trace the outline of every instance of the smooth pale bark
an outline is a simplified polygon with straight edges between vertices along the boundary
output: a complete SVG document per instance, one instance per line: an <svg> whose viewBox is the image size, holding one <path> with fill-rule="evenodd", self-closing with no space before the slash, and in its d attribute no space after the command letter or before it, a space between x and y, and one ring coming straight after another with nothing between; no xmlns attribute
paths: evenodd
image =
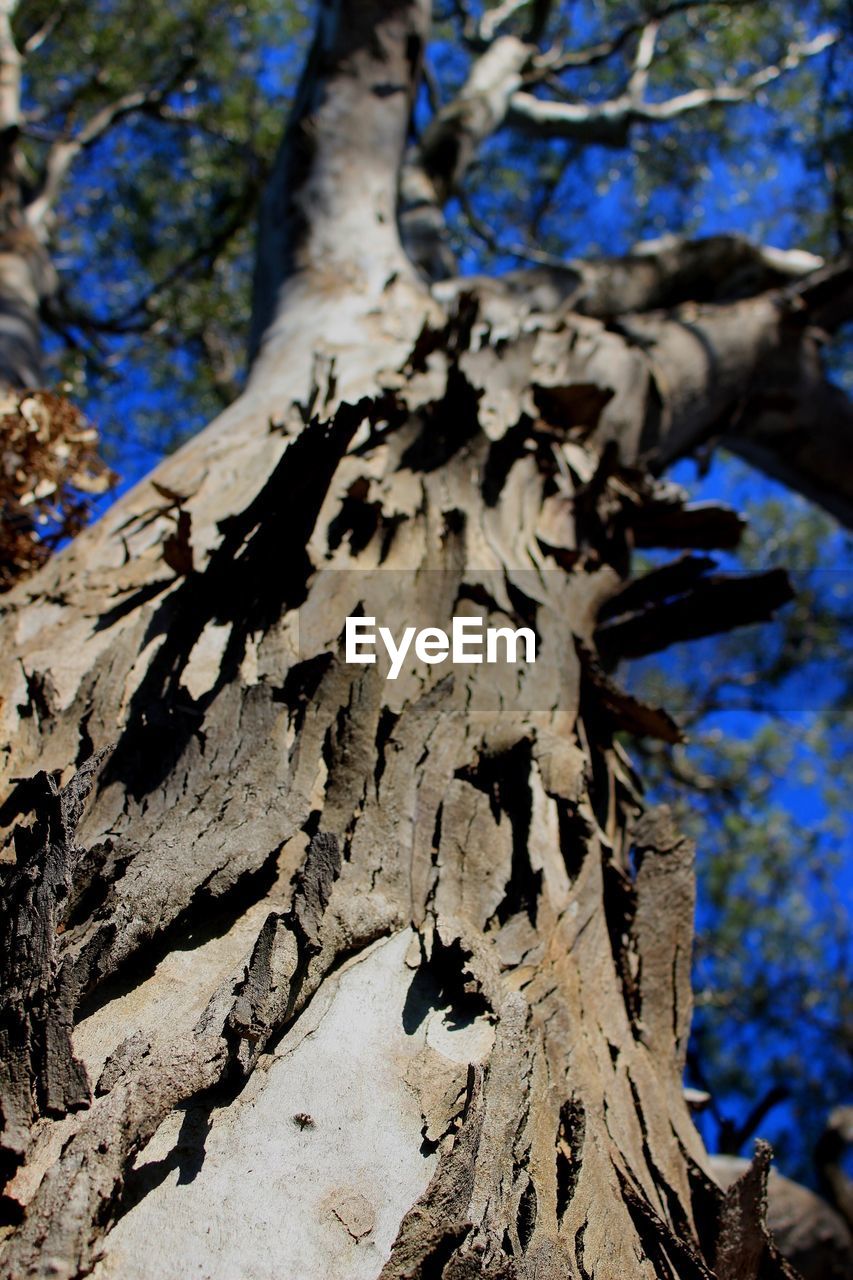
<svg viewBox="0 0 853 1280"><path fill-rule="evenodd" d="M678 496L649 476L649 452L688 449L739 407L777 333L777 293L704 308L690 331L718 354L720 375L679 349L685 317L647 317L645 332L477 287L456 299L431 293L402 254L394 214L396 184L427 14L423 3L327 5L263 222L257 308L269 317L245 395L37 575L3 599L4 824L20 823L17 866L3 876L7 918L30 930L4 991L3 1154L11 1225L1 1258L7 1275L182 1277L223 1267L265 1276L766 1277L785 1274L761 1223L767 1153L730 1193L716 1187L681 1093L690 1008L693 852L664 813L647 812L616 729L677 737L670 718L623 695L595 655L601 608L651 624L660 604L689 603L702 566L679 571L678 588L621 597L632 545L662 528L702 540ZM341 661L343 618L360 610L395 629L471 611L499 626L533 621L540 657L530 668L406 668L398 682ZM760 596L766 613L785 596L775 579ZM739 621L737 602L714 625Z"/></svg>
<svg viewBox="0 0 853 1280"><path fill-rule="evenodd" d="M27 124L27 112L22 109L22 88L27 76L27 60L63 17L64 6L59 3L29 39L23 40L15 28L21 10L17 0L0 0L0 382L9 387L34 389L44 387L45 378L42 322L45 311L53 307L58 284L51 240L56 218L56 206L73 166L82 153L96 143L122 118L161 101L179 80L137 87L104 102L87 114L79 111L77 102L67 110L64 126L54 134L41 165L34 167L20 149L20 137ZM89 88L104 78L96 75Z"/></svg>
<svg viewBox="0 0 853 1280"><path fill-rule="evenodd" d="M465 83L455 98L438 111L418 145L409 149L400 171L400 230L408 253L430 280L442 279L455 274L454 257L447 244L443 207L457 189L484 141L502 126L512 94L521 87L523 70L529 66L536 52L536 47L513 36L496 39L475 62Z"/></svg>
<svg viewBox="0 0 853 1280"><path fill-rule="evenodd" d="M20 101L23 61L12 31L12 17L16 6L9 0L0 1L0 382L17 387L37 387L42 385L42 347L39 308L54 286L53 274L42 244L25 217L22 200L20 159L17 153L17 143L20 126Z"/></svg>
<svg viewBox="0 0 853 1280"><path fill-rule="evenodd" d="M14 140L15 126L6 126L5 137L0 132L0 383L17 388L38 388L44 384L42 333L40 310L55 288L55 273L42 242L29 225L22 206Z"/></svg>
<svg viewBox="0 0 853 1280"><path fill-rule="evenodd" d="M17 387L37 388L43 385L42 348L42 335L39 311L43 299L51 290L46 281L52 281L52 272L39 245L33 242L23 249L11 248L17 237L8 233L0 239L0 382Z"/></svg>

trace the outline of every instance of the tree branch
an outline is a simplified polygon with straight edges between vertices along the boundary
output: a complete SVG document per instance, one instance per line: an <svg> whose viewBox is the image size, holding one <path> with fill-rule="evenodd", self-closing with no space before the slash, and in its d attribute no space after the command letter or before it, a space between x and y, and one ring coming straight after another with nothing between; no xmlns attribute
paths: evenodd
<svg viewBox="0 0 853 1280"><path fill-rule="evenodd" d="M853 265L843 262L813 273L798 283L726 306L685 307L670 314L626 317L619 327L649 352L664 406L654 442L650 440L647 462L659 471L706 439L724 445L785 484L821 505L849 527L853 524L853 401L826 377L822 358L826 337L853 316Z"/></svg>
<svg viewBox="0 0 853 1280"><path fill-rule="evenodd" d="M401 0L390 6L377 0L363 0L321 10L313 44L296 96L290 121L273 167L261 207L249 350L253 361L276 316L284 320L283 289L286 283L329 301L338 292L366 307L395 280L421 289L402 250L396 216L401 163L427 32L429 12L428 0ZM276 341L305 341L304 325L298 335L276 328Z"/></svg>
<svg viewBox="0 0 853 1280"><path fill-rule="evenodd" d="M716 574L700 576L707 561L702 561L690 581L685 571L678 585L679 594L658 601L654 600L622 617L604 622L596 631L596 646L605 661L639 657L660 651L677 642L696 639L769 619L776 610L794 597L786 572L779 568L760 573ZM670 578L676 575L669 565ZM663 588L669 590L668 580Z"/></svg>
<svg viewBox="0 0 853 1280"><path fill-rule="evenodd" d="M524 89L512 94L507 115L510 123L523 128L532 128L541 136L576 138L609 146L621 147L626 144L630 127L637 123L665 123L694 111L714 105L734 104L751 100L757 92L809 58L816 56L838 41L838 35L826 32L806 43L792 44L778 64L765 67L735 84L720 84L707 88L695 89L660 102L651 102L637 96L631 89L615 98L598 103L559 102L538 98ZM640 84L648 72L640 69Z"/></svg>
<svg viewBox="0 0 853 1280"><path fill-rule="evenodd" d="M69 0L53 0L53 7L44 22L23 40L23 52L27 57L38 51L63 22L69 12L70 6Z"/></svg>
<svg viewBox="0 0 853 1280"><path fill-rule="evenodd" d="M828 32L807 43L792 45L777 65L763 68L738 84L694 90L662 102L648 102L645 97L661 24L667 17L702 5L678 3L664 6L642 21L631 22L612 40L573 55L552 50L542 55L536 44L512 35L496 36L498 29L521 7L509 0L485 14L478 27L478 48L482 49L458 95L435 115L418 146L409 151L401 173L399 218L403 241L410 256L431 280L445 279L456 271L448 243L442 205L460 186L482 143L506 123L534 130L538 135L566 137L620 147L627 144L631 125L641 121L663 123L712 104L742 102L804 60L823 51L838 39ZM556 70L609 58L638 32L639 38L625 92L603 103L558 102L539 98L523 87Z"/></svg>
<svg viewBox="0 0 853 1280"><path fill-rule="evenodd" d="M565 274L566 264L557 257L528 244L514 243L505 245L501 243L491 230L478 216L463 190L459 195L462 211L472 231L492 253L511 256L523 261L557 272Z"/></svg>
<svg viewBox="0 0 853 1280"><path fill-rule="evenodd" d="M720 435L720 443L760 470L823 507L849 528L853 526L853 477L851 465L853 446L853 402L842 389L826 380L820 371L818 355L807 342L801 356L796 387L783 386L790 380L785 376L782 390L772 386L752 399L732 429Z"/></svg>
<svg viewBox="0 0 853 1280"><path fill-rule="evenodd" d="M34 229L42 226L55 204L70 169L79 154L104 136L117 121L155 100L162 90L133 90L98 110L74 137L58 139L49 150L39 191L26 208L27 220Z"/></svg>
<svg viewBox="0 0 853 1280"><path fill-rule="evenodd" d="M496 39L473 64L467 80L455 98L437 113L426 130L420 145L409 152L401 172L399 217L403 241L410 256L433 280L453 273L455 263L446 242L442 206L459 184L483 142L502 125L512 94L522 85L522 74L536 52L536 48L513 36L503 36Z"/></svg>
<svg viewBox="0 0 853 1280"><path fill-rule="evenodd" d="M42 229L54 207L69 171L79 155L104 137L115 124L128 116L145 109L152 109L163 103L168 94L179 86L196 64L196 54L181 57L176 65L160 81L125 93L96 110L75 134L67 134L57 139L49 149L39 189L26 208L26 217L31 228L36 231Z"/></svg>
<svg viewBox="0 0 853 1280"><path fill-rule="evenodd" d="M649 74L654 58L660 26L660 21L654 21L647 24L641 32L627 88L628 95L633 101L642 102L648 85Z"/></svg>
<svg viewBox="0 0 853 1280"><path fill-rule="evenodd" d="M489 9L485 11L479 23L478 32L479 39L486 43L490 43L496 35L499 29L527 4L529 0L504 0L493 9Z"/></svg>
<svg viewBox="0 0 853 1280"><path fill-rule="evenodd" d="M510 272L499 278L468 277L436 283L432 293L446 306L461 292L477 293L487 307L490 298L501 299L519 319L532 314L579 312L600 319L643 353L651 375L656 402L643 429L642 461L657 474L703 445L726 447L828 510L844 523L853 526L853 401L826 377L822 352L828 336L853 317L853 266L848 260L826 267L812 254L755 245L738 236L717 236L693 242L672 237L640 246L629 256ZM642 535L647 546L661 533L653 528ZM639 440L625 441L627 456L640 447Z"/></svg>
<svg viewBox="0 0 853 1280"><path fill-rule="evenodd" d="M243 154L254 170L262 170L262 160L249 141L234 136L223 129L215 128L203 119L198 109L186 107L179 109L169 104L160 97L143 106L144 113L151 116L164 123L190 129Z"/></svg>
<svg viewBox="0 0 853 1280"><path fill-rule="evenodd" d="M567 70L592 67L608 60L623 49L629 41L651 23L661 24L668 18L708 7L713 4L717 7L735 8L747 6L753 0L714 0L673 0L675 2L664 5L627 23L612 37L581 49L567 50L553 48L540 56L530 80L534 82Z"/></svg>
<svg viewBox="0 0 853 1280"><path fill-rule="evenodd" d="M12 30L11 20L16 6L16 0L0 0L0 130L7 130L18 126L20 119L20 100L22 65L23 61Z"/></svg>
<svg viewBox="0 0 853 1280"><path fill-rule="evenodd" d="M250 179L237 198L231 202L222 201L213 213L213 233L176 262L160 280L156 281L134 301L120 311L102 317L82 310L60 293L56 304L51 310L51 321L59 325L70 323L83 329L87 334L98 333L123 335L148 332L159 318L155 311L156 303L170 288L191 277L200 265L209 271L237 232L245 225L246 218L256 200L259 183Z"/></svg>
<svg viewBox="0 0 853 1280"><path fill-rule="evenodd" d="M512 297L522 306L526 297L532 309L542 309L543 305L559 306L604 320L661 309L670 309L689 302L731 301L812 278L811 295L817 290L822 259L809 252L762 246L738 235L722 234L691 241L674 235L639 243L628 255L585 260L570 259L563 262L523 245L503 245L474 217L469 218L473 230L495 251L538 263L534 270L515 270L497 278L471 277L439 283L433 290L440 299L466 287ZM827 328L827 316L816 322ZM803 297L796 289L791 299Z"/></svg>

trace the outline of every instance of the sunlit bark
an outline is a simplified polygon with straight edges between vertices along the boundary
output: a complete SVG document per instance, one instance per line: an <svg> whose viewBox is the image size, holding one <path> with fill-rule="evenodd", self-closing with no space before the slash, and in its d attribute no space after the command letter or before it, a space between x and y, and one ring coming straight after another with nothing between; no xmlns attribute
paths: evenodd
<svg viewBox="0 0 853 1280"><path fill-rule="evenodd" d="M634 544L712 546L727 513L692 512L653 474L736 419L779 340L790 272L740 248L744 261L761 267L759 292L723 301L681 283L675 312L629 307L617 324L522 288L428 286L402 252L395 216L397 182L428 16L424 2L325 6L262 220L254 370L243 397L3 604L4 823L19 830L3 886L9 940L0 1020L8 1275L180 1277L195 1273L264 1276L766 1277L785 1274L761 1222L767 1155L727 1194L716 1187L681 1092L689 1020L693 853L664 812L647 811L617 730L678 738L670 717L623 694L607 669L639 627L673 639L686 611L710 630L767 615L788 596L783 578L765 574L749 599L690 560L671 579L624 592ZM359 612L387 623L445 626L456 613L537 631L538 661L529 667L406 667L399 681L342 660L343 619Z"/></svg>

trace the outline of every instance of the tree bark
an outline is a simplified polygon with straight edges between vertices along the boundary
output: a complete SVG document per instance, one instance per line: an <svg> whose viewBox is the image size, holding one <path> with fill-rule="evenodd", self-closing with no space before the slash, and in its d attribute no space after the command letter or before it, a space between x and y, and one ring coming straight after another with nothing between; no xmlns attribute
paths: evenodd
<svg viewBox="0 0 853 1280"><path fill-rule="evenodd" d="M614 322L482 284L431 291L401 250L394 208L428 10L423 0L321 6L318 33L262 218L255 361L244 396L32 579L4 598L1 720L8 737L2 822L16 831L2 885L12 964L0 1014L5 1070L1 1080L8 1276L397 1276L765 1278L786 1273L762 1222L768 1155L725 1194L716 1186L681 1092L689 1014L694 855L665 812L648 811L616 731L678 737L670 717L623 694L608 667L619 619L646 634L710 590L720 626L770 612L786 588L765 582L760 603L714 592L697 564L622 598L634 542L701 547L732 531L724 513L693 511L653 474L735 415L778 342L786 284L737 301L701 302L690 316L655 312ZM525 667L405 665L399 679L342 660L342 622L358 612L388 626L448 626L453 614L536 629L538 661Z"/></svg>
<svg viewBox="0 0 853 1280"><path fill-rule="evenodd" d="M21 180L21 168L17 145L20 127L20 97L23 60L17 47L11 25L15 5L8 0L0 1L0 382L8 386L36 388L43 385L43 358L40 307L53 291L55 283L52 266L42 243L31 227L25 214Z"/></svg>
<svg viewBox="0 0 853 1280"><path fill-rule="evenodd" d="M40 310L43 300L51 293L52 270L42 248L25 230L10 226L0 233L0 383L19 388L38 388L44 384L42 341Z"/></svg>

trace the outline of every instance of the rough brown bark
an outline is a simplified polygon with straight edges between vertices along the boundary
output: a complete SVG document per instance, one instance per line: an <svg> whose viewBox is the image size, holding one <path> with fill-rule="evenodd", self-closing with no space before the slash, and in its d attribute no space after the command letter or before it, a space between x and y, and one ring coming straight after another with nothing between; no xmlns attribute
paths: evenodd
<svg viewBox="0 0 853 1280"><path fill-rule="evenodd" d="M9 1229L1 1258L9 1276L268 1276L767 1277L786 1274L760 1221L767 1159L725 1195L714 1182L680 1090L690 1006L693 852L663 812L648 812L616 731L678 736L666 712L629 699L603 664L629 640L712 598L720 622L738 622L742 604L693 559L657 580L626 588L634 542L697 547L732 544L731 512L690 508L649 470L706 437L750 395L761 360L776 341L783 290L697 308L690 331L720 357L714 372L678 347L684 315L652 313L616 324L479 284L431 293L401 251L394 214L396 179L428 7L401 0L397 4L322 5L318 37L263 222L259 310L269 316L245 396L4 603L3 729L9 733L2 817L25 852L3 881L7 920L41 923L33 956L17 955L5 1018L16 1078L1 1081ZM403 623L444 626L458 612L537 630L539 658L531 667L405 667L398 681L341 660L342 620L360 610L399 632ZM28 777L75 767L86 777L111 743L81 824L49 816L82 785L34 787ZM47 1055L73 1088L50 1091L43 1044L52 1012L75 1033ZM784 594L774 579L757 602L768 611Z"/></svg>

